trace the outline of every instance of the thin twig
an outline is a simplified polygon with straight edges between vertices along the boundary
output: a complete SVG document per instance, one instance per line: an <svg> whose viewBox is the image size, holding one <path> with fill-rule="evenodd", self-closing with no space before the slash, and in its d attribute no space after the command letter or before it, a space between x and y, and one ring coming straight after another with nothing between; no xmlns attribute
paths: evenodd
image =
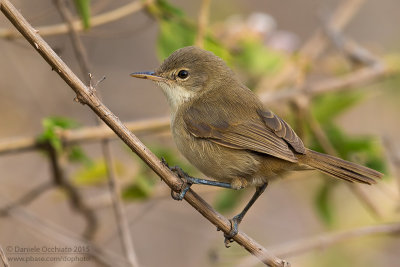
<svg viewBox="0 0 400 267"><path fill-rule="evenodd" d="M111 154L111 148L108 140L104 139L102 142L102 148L105 161L108 163L107 168L108 183L112 201L117 223L119 235L126 256L131 266L139 266L138 260L134 248L132 237L127 218L125 209L120 197L121 195L120 188L116 181L115 174L116 173L112 159Z"/></svg>
<svg viewBox="0 0 400 267"><path fill-rule="evenodd" d="M118 20L141 10L145 7L153 2L155 0L151 0L141 1L137 0L120 7L108 12L98 15L91 17L91 28L98 26ZM69 32L68 27L66 23L62 23L54 25L37 27L37 31L39 31L42 36L55 35L64 34ZM19 38L22 36L18 32L13 29L0 29L0 38L6 38L10 39ZM73 27L78 31L83 31L84 29L81 20L77 19L73 21Z"/></svg>
<svg viewBox="0 0 400 267"><path fill-rule="evenodd" d="M279 245L270 249L273 253L282 257L287 257L297 255L304 253L309 252L316 249L323 249L341 242L349 241L348 240L365 236L380 235L388 235L392 236L396 234L400 234L400 223L389 223L387 224L382 224L378 225L366 226L349 230L344 230L332 233L324 234L314 237L302 239L295 241L291 241L285 244ZM249 267L257 265L258 262L251 257L245 257L236 267Z"/></svg>
<svg viewBox="0 0 400 267"><path fill-rule="evenodd" d="M195 41L195 45L201 48L205 47L204 46L204 40L206 32L208 21L209 16L209 12L211 0L202 0L201 6L198 19L197 30L196 40Z"/></svg>
<svg viewBox="0 0 400 267"><path fill-rule="evenodd" d="M115 171L113 163L110 145L109 141L106 139L102 139L101 142L102 151L105 161L108 181L109 189L111 193L114 211L116 218L117 226L123 248L126 256L131 266L139 266L136 254L134 248L130 230L128 224L127 217L122 203L120 197L120 191L116 179ZM85 47L80 38L78 33L74 28L72 14L66 4L65 0L55 0L55 3L60 13L68 25L71 40L75 53L77 59L80 66L83 77L86 77L86 84L90 83L91 90L96 92L95 88L92 84L90 67L89 65L89 61ZM98 125L102 124L101 120L96 115L95 119Z"/></svg>
<svg viewBox="0 0 400 267"><path fill-rule="evenodd" d="M57 55L11 3L7 0L2 0L0 8L5 15L37 51L75 92L77 96L78 101L89 106L133 151L166 182L169 187L176 192L180 191L183 185L183 181L172 172L132 133L121 122L99 99L71 70ZM225 233L229 233L231 226L231 222L217 212L199 196L194 191L189 190L186 194L184 199L207 219L220 229ZM234 240L266 264L272 266L290 266L287 262L275 257L259 244L239 230Z"/></svg>
<svg viewBox="0 0 400 267"><path fill-rule="evenodd" d="M4 249L3 251L1 244L0 246L0 257L4 265L4 267L8 267L10 266L7 258L5 252L4 254Z"/></svg>

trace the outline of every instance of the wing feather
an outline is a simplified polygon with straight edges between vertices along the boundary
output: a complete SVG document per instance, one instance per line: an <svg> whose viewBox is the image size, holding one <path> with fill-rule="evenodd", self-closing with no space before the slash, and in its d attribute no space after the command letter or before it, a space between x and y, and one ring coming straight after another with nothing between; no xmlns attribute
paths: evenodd
<svg viewBox="0 0 400 267"><path fill-rule="evenodd" d="M245 121L239 124L235 123L230 125L225 122L216 122L212 118L214 116L198 116L201 111L197 108L189 108L184 115L184 121L189 132L194 136L200 138L206 138L215 143L235 149L245 149L273 156L292 162L297 162L297 159L293 152L285 141L281 138L272 130L268 128L259 117L252 121ZM202 117L202 121L199 121L198 117ZM208 119L209 121L203 121Z"/></svg>

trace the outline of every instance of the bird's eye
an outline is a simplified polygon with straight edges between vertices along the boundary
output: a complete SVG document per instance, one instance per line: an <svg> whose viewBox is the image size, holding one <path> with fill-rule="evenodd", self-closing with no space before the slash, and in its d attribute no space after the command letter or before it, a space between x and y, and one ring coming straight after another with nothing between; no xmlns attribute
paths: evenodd
<svg viewBox="0 0 400 267"><path fill-rule="evenodd" d="M186 70L183 70L179 71L177 76L181 79L185 79L189 76L189 72Z"/></svg>

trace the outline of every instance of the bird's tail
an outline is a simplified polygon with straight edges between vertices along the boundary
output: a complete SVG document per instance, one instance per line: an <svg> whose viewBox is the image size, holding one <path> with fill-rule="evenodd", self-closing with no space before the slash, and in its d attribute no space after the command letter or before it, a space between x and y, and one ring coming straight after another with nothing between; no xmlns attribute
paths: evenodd
<svg viewBox="0 0 400 267"><path fill-rule="evenodd" d="M304 164L321 171L336 178L339 178L351 182L356 182L368 184L372 184L376 183L375 179L379 179L384 175L379 172L364 166L347 161L341 159L330 155L324 154L308 149L305 154L297 155L300 163Z"/></svg>

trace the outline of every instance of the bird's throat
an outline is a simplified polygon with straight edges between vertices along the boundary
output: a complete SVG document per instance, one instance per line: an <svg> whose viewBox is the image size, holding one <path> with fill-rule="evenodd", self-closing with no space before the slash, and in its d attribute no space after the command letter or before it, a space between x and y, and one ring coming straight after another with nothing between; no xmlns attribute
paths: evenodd
<svg viewBox="0 0 400 267"><path fill-rule="evenodd" d="M171 110L171 114L175 114L179 107L183 104L191 100L195 95L195 93L177 85L172 85L168 83L160 82L158 84L162 89L164 93L165 94Z"/></svg>

